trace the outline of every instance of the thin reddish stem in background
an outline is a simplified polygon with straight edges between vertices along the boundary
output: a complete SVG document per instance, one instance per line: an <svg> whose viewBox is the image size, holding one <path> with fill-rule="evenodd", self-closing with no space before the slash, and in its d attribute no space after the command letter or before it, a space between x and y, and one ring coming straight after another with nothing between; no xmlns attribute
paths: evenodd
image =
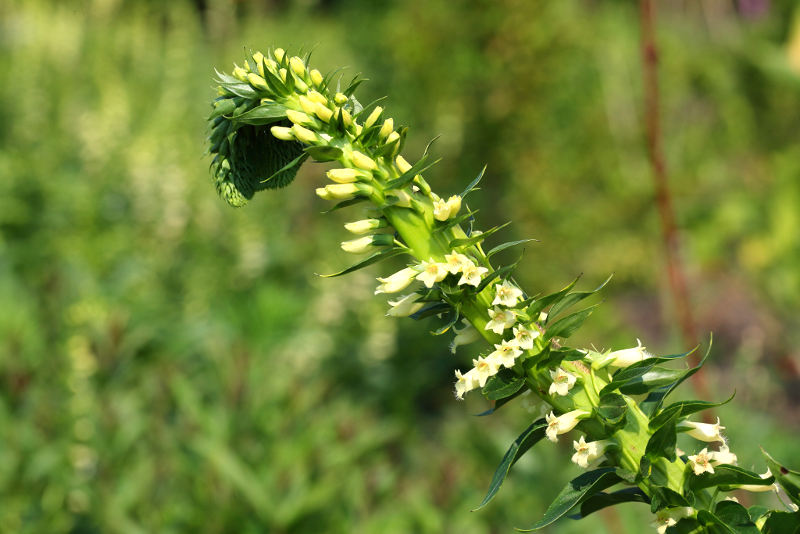
<svg viewBox="0 0 800 534"><path fill-rule="evenodd" d="M660 129L660 100L658 80L658 50L655 39L655 14L653 0L640 0L641 47L643 70L645 131L649 158L655 184L655 195L661 223L664 250L670 289L672 294L674 307L685 346L691 348L698 344L698 338L695 327L687 282L681 259L679 234L675 219L669 187ZM697 373L692 378L695 391L702 398L708 398L708 389L703 373ZM699 359L695 353L690 358L691 365L696 365Z"/></svg>

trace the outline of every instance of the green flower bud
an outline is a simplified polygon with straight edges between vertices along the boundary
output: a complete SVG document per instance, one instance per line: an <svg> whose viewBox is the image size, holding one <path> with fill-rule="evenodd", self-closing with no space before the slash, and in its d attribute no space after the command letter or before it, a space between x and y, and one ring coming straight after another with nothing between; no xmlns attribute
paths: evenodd
<svg viewBox="0 0 800 534"><path fill-rule="evenodd" d="M379 219L372 218L346 223L344 226L346 230L354 234L358 235L362 234L385 227L387 224L385 219Z"/></svg>
<svg viewBox="0 0 800 534"><path fill-rule="evenodd" d="M323 84L324 79L322 75L319 70L315 69L312 69L309 74L312 82L315 86L319 87Z"/></svg>
<svg viewBox="0 0 800 534"><path fill-rule="evenodd" d="M397 167L401 173L405 173L411 169L412 165L408 163L402 155L398 155L396 159L395 158L395 163Z"/></svg>
<svg viewBox="0 0 800 534"><path fill-rule="evenodd" d="M333 199L346 200L354 198L362 189L359 184L349 183L345 184L330 184L324 187Z"/></svg>
<svg viewBox="0 0 800 534"><path fill-rule="evenodd" d="M238 66L236 66L233 70L232 75L236 78L243 82L247 82L248 80L247 79L248 75L247 71L242 68Z"/></svg>
<svg viewBox="0 0 800 534"><path fill-rule="evenodd" d="M300 77L304 77L306 72L306 68L304 63L301 58L297 57L298 56L293 56L289 61L290 67L295 74Z"/></svg>
<svg viewBox="0 0 800 534"><path fill-rule="evenodd" d="M314 112L318 118L325 122L329 122L332 116L333 112L326 106L317 102L314 102Z"/></svg>
<svg viewBox="0 0 800 534"><path fill-rule="evenodd" d="M287 141L291 141L295 139L291 128L278 126L273 126L270 130L273 136L280 140Z"/></svg>
<svg viewBox="0 0 800 534"><path fill-rule="evenodd" d="M359 177L363 176L360 172L355 169L349 168L341 168L339 169L332 169L327 172L327 176L333 181L339 183L351 183L357 181Z"/></svg>
<svg viewBox="0 0 800 534"><path fill-rule="evenodd" d="M314 132L298 124L294 124L291 128L293 134L298 140L308 144L314 144L318 142L318 138Z"/></svg>
<svg viewBox="0 0 800 534"><path fill-rule="evenodd" d="M248 82L254 87L261 90L267 91L269 88L264 78L254 73L248 73L247 78Z"/></svg>
<svg viewBox="0 0 800 534"><path fill-rule="evenodd" d="M259 74L263 77L265 76L264 63L264 55L259 51L258 51L252 55L252 58L256 63Z"/></svg>
<svg viewBox="0 0 800 534"><path fill-rule="evenodd" d="M386 140L386 144L390 144L394 142L400 138L400 136L397 132L393 131L388 135L388 136Z"/></svg>
<svg viewBox="0 0 800 534"><path fill-rule="evenodd" d="M310 90L307 95L308 99L314 102L324 105L328 106L328 100L325 96L318 92L314 90Z"/></svg>
<svg viewBox="0 0 800 534"><path fill-rule="evenodd" d="M363 237L353 240L341 242L341 248L347 252L359 254L369 252L377 247L393 245L393 236L389 234L378 234L376 235Z"/></svg>
<svg viewBox="0 0 800 534"><path fill-rule="evenodd" d="M308 87L306 83L302 80L300 79L296 79L295 82L295 89L300 93L305 93L308 91Z"/></svg>
<svg viewBox="0 0 800 534"><path fill-rule="evenodd" d="M368 128L372 126L376 122L383 110L383 108L377 105L368 117L364 123L364 127Z"/></svg>
<svg viewBox="0 0 800 534"><path fill-rule="evenodd" d="M384 138L388 136L393 132L394 126L392 118L387 118L384 122L379 132L379 137Z"/></svg>
<svg viewBox="0 0 800 534"><path fill-rule="evenodd" d="M364 170L371 171L377 169L377 165L373 159L358 151L353 150L352 155L352 160L354 165L359 168Z"/></svg>
<svg viewBox="0 0 800 534"><path fill-rule="evenodd" d="M292 123L296 124L305 125L309 125L313 124L311 117L305 113L299 111L293 110L286 110L287 117Z"/></svg>
<svg viewBox="0 0 800 534"><path fill-rule="evenodd" d="M343 105L348 102L348 97L342 93L338 92L337 92L334 97L334 102L339 106Z"/></svg>
<svg viewBox="0 0 800 534"><path fill-rule="evenodd" d="M315 113L315 102L303 95L299 95L298 99L301 107L305 113L311 115Z"/></svg>

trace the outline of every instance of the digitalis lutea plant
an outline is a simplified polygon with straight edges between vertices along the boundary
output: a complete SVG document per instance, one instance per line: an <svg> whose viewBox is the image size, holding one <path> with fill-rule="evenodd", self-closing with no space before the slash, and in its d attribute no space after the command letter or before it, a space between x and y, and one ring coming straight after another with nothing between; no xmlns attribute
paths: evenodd
<svg viewBox="0 0 800 534"><path fill-rule="evenodd" d="M455 394L459 399L476 389L495 404L488 414L528 391L550 405L549 413L526 428L506 453L479 508L493 499L513 464L538 442L574 436L572 461L588 471L569 483L531 530L542 528L569 513L581 517L608 506L626 502L647 502L655 515L657 532L800 532L800 473L789 470L765 455L770 469L763 475L738 467L720 426L690 421L689 416L727 402L685 401L665 405L666 396L701 367L677 369L672 363L688 355L653 356L639 343L634 347L606 352L566 346L565 340L588 318L593 306L572 313L567 311L598 291L573 291L577 280L556 293L530 297L511 278L517 263L496 268L490 261L495 254L530 240L503 243L485 252L483 243L503 226L480 232L473 229L474 215L464 201L483 177L483 170L459 195L437 196L422 175L433 163L427 151L413 165L401 155L408 129L397 125L375 104L363 107L353 95L361 80L357 78L343 88L307 65L308 58L292 57L279 47L267 55L255 53L230 75L217 73L219 86L210 120L211 169L218 193L232 206L243 206L257 191L289 185L303 161L336 162L337 167L326 172L330 183L316 190L317 196L335 203L331 211L364 202L372 207L372 216L344 225L351 236L340 244L346 252L370 255L331 277L341 275L398 255L407 258L407 267L378 279L375 294L390 294L388 316L419 319L436 316L445 322L432 333L456 332L451 349L483 339L490 347L465 370L456 371ZM782 489L787 511L744 507L720 494L731 490L770 491ZM677 433L684 432L699 442L691 455L676 448Z"/></svg>

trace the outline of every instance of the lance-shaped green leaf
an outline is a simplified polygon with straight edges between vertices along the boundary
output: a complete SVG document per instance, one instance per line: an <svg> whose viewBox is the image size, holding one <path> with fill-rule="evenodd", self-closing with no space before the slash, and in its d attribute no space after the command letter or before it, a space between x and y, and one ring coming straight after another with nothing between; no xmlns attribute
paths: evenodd
<svg viewBox="0 0 800 534"><path fill-rule="evenodd" d="M438 233L442 233L451 228L473 218L477 214L479 210L474 210L472 211L467 211L455 217L451 218L446 221L442 222L438 221L433 230L434 234Z"/></svg>
<svg viewBox="0 0 800 534"><path fill-rule="evenodd" d="M685 497L679 493L665 486L651 486L651 512L654 513L662 508L673 507L684 507L691 506L694 498L693 494L689 493Z"/></svg>
<svg viewBox="0 0 800 534"><path fill-rule="evenodd" d="M666 529L666 534L710 534L706 528L696 519L691 517L689 518L683 518L678 521L676 525L671 526Z"/></svg>
<svg viewBox="0 0 800 534"><path fill-rule="evenodd" d="M548 339L557 338L567 338L578 329L593 312L598 305L595 305L562 318L555 322L546 329L545 334Z"/></svg>
<svg viewBox="0 0 800 534"><path fill-rule="evenodd" d="M232 98L223 98L219 100L217 100L213 103L214 108L213 112L209 115L208 120L212 120L222 116L231 114L237 106L235 102Z"/></svg>
<svg viewBox="0 0 800 534"><path fill-rule="evenodd" d="M651 436L646 446L645 455L649 460L654 461L660 457L664 457L671 461L676 461L676 455L677 431L676 426L679 416L677 411L673 411L672 416L665 420Z"/></svg>
<svg viewBox="0 0 800 534"><path fill-rule="evenodd" d="M539 241L535 239L523 239L504 243L494 247L486 253L487 260L494 255L502 251L515 246L529 242Z"/></svg>
<svg viewBox="0 0 800 534"><path fill-rule="evenodd" d="M734 398L735 392L727 399L720 402L716 402L693 400L679 401L672 404L665 408L655 417L651 419L649 426L651 430L656 430L672 417L674 413L679 417L684 417L704 410L721 406L726 404Z"/></svg>
<svg viewBox="0 0 800 534"><path fill-rule="evenodd" d="M551 524L568 513L572 509L596 494L624 480L615 473L614 467L598 469L584 473L571 481L565 486L547 510L543 518L532 526L521 531L531 531L540 529Z"/></svg>
<svg viewBox="0 0 800 534"><path fill-rule="evenodd" d="M709 356L713 341L713 336L710 336L707 349L703 357L696 367L690 369L676 381L663 388L656 388L650 391L650 395L641 403L641 407L646 414L651 415L658 412L667 396L679 386L684 381L700 370ZM687 355L697 349L694 349L685 355Z"/></svg>
<svg viewBox="0 0 800 534"><path fill-rule="evenodd" d="M632 502L649 503L649 499L640 488L626 488L610 493L600 492L588 498L581 504L579 513L568 516L572 519L581 519L601 509L623 503Z"/></svg>
<svg viewBox="0 0 800 534"><path fill-rule="evenodd" d="M530 425L514 442L508 450L501 461L493 477L486 495L478 507L472 511L480 509L491 501L499 490L514 463L526 452L539 441L544 438L547 425L545 419L539 419Z"/></svg>
<svg viewBox="0 0 800 534"><path fill-rule="evenodd" d="M477 176L465 189L460 195L462 199L468 195L478 184L482 179L487 168L485 165Z"/></svg>
<svg viewBox="0 0 800 534"><path fill-rule="evenodd" d="M551 320L558 316L563 311L583 300L595 294L604 288L608 284L612 277L610 275L603 283L593 290L570 293L564 296L563 298L553 305L549 311L549 319Z"/></svg>
<svg viewBox="0 0 800 534"><path fill-rule="evenodd" d="M376 252L363 260L354 265L336 273L319 275L326 278L331 277L338 277L358 270L386 259L407 253L406 249L398 248L390 248Z"/></svg>
<svg viewBox="0 0 800 534"><path fill-rule="evenodd" d="M772 473L791 500L796 504L800 505L800 472L791 469L779 463L773 458L762 448L762 453L765 457L769 468Z"/></svg>
<svg viewBox="0 0 800 534"><path fill-rule="evenodd" d="M800 512L784 512L772 511L762 527L761 534L800 534Z"/></svg>
<svg viewBox="0 0 800 534"><path fill-rule="evenodd" d="M286 118L286 107L277 103L267 103L254 108L234 118L234 122L258 126L276 123Z"/></svg>
<svg viewBox="0 0 800 534"><path fill-rule="evenodd" d="M512 395L496 401L494 403L489 409L482 412L474 415L478 417L481 417L490 415L515 398L524 393L528 389L522 388Z"/></svg>
<svg viewBox="0 0 800 534"><path fill-rule="evenodd" d="M761 478L760 475L754 472L737 466L724 464L714 466L714 473L703 473L700 475L691 475L686 480L686 484L689 489L694 490L718 486L754 485L765 486L771 485L775 481L775 477Z"/></svg>
<svg viewBox="0 0 800 534"><path fill-rule="evenodd" d="M444 319L446 323L430 333L433 335L442 335L448 331L459 321L460 317L460 312L459 305L456 304L455 306L451 306Z"/></svg>
<svg viewBox="0 0 800 534"><path fill-rule="evenodd" d="M338 203L331 208L322 212L326 214L334 211L354 205L369 200L365 197L355 197L355 198L344 200Z"/></svg>
<svg viewBox="0 0 800 534"><path fill-rule="evenodd" d="M509 225L510 221L509 222L499 225L479 234L473 234L472 236L465 238L461 238L450 241L449 246L452 249L459 247L466 247L474 245L481 242L493 234Z"/></svg>
<svg viewBox="0 0 800 534"><path fill-rule="evenodd" d="M423 155L410 169L397 178L387 182L385 188L388 189L402 189L412 182L416 175L420 174L440 161L442 159L439 159L429 164L427 162L429 158L428 155Z"/></svg>
<svg viewBox="0 0 800 534"><path fill-rule="evenodd" d="M479 294L485 288L494 281L499 278L505 278L514 270L523 257L520 256L514 263L502 267L490 273L484 278L481 281L474 291Z"/></svg>
<svg viewBox="0 0 800 534"><path fill-rule="evenodd" d="M304 151L316 161L319 162L326 162L338 160L342 155L342 150L333 146L308 146Z"/></svg>
<svg viewBox="0 0 800 534"><path fill-rule="evenodd" d="M609 425L617 425L624 419L628 406L623 396L617 393L609 392L599 397L599 401L597 411L599 416Z"/></svg>
<svg viewBox="0 0 800 534"><path fill-rule="evenodd" d="M441 314L449 312L452 308L450 304L440 302L424 308L415 313L409 316L413 319L418 320L432 316Z"/></svg>
<svg viewBox="0 0 800 534"><path fill-rule="evenodd" d="M528 315L532 318L538 317L540 313L550 306L552 306L563 298L577 283L580 278L580 275L568 285L559 291L534 300L529 306L527 310Z"/></svg>
<svg viewBox="0 0 800 534"><path fill-rule="evenodd" d="M515 394L525 385L525 381L524 377L519 376L509 369L501 369L497 374L489 378L481 391L488 400L499 400Z"/></svg>

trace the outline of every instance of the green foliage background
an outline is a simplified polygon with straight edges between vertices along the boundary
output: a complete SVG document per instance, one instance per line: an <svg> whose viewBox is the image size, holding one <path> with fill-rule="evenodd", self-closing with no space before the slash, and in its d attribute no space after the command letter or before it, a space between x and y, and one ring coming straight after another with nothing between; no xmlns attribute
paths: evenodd
<svg viewBox="0 0 800 534"><path fill-rule="evenodd" d="M663 271L659 227L642 133L638 15L635 3L618 1L422 0L387 2L344 0L161 2L5 0L0 12L0 532L213 532L440 533L503 532L535 522L562 483L579 471L568 461L570 443L540 447L521 462L492 506L472 514L504 450L533 417L523 401L489 418L470 417L486 407L478 398L459 404L452 400L452 371L471 355L450 356L445 339L426 336L430 325L383 318L384 302L371 296L377 270L326 281L313 275L346 266L340 223L358 215L320 215L325 206L313 193L323 169L308 165L290 189L259 195L246 209L232 210L214 195L202 153L214 66L228 71L247 49L314 47L313 62L323 71L345 64L373 80L360 91L363 102L387 94L390 114L412 128L406 156L413 159L436 134L436 150L444 159L428 179L443 193L458 192L486 163L490 166L481 193L470 199L486 227L513 219L507 238L537 237L541 242L528 247L517 278L531 291L553 291L581 272L588 287L615 273L601 308L580 334L582 342L619 349L640 338L656 353L681 350ZM800 164L796 118L800 115L800 31L791 1L670 3L659 14L665 146L699 330L716 334L713 361L705 372L720 400L736 389L737 400L720 411L743 466L761 469L759 443L790 463L796 457L800 274ZM631 504L627 509L556 527L558 532L641 532L648 512Z"/></svg>

